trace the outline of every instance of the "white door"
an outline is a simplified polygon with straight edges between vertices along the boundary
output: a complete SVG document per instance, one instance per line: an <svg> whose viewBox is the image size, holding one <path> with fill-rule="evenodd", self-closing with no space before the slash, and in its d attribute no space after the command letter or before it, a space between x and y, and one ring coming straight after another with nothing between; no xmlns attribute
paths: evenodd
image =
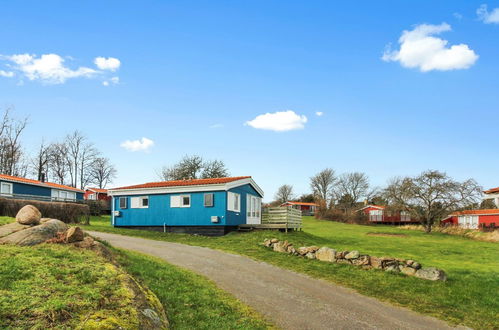
<svg viewBox="0 0 499 330"><path fill-rule="evenodd" d="M246 196L246 214L247 218L246 223L249 224L260 224L261 222L261 199L255 196L248 194Z"/></svg>
<svg viewBox="0 0 499 330"><path fill-rule="evenodd" d="M478 229L479 220L479 216L471 216L471 218L470 227L468 228L474 229Z"/></svg>

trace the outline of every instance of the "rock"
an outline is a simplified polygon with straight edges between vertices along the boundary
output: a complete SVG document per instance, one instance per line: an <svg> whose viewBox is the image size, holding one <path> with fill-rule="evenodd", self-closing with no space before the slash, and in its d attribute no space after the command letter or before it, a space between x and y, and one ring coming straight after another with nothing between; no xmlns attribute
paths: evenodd
<svg viewBox="0 0 499 330"><path fill-rule="evenodd" d="M383 269L383 258L382 258L371 256L370 258L370 262L372 267L378 269Z"/></svg>
<svg viewBox="0 0 499 330"><path fill-rule="evenodd" d="M336 263L343 264L351 264L351 261L347 259L336 259Z"/></svg>
<svg viewBox="0 0 499 330"><path fill-rule="evenodd" d="M311 252L308 252L305 256L306 258L311 259L316 259L316 257L315 253Z"/></svg>
<svg viewBox="0 0 499 330"><path fill-rule="evenodd" d="M72 242L82 241L84 238L84 234L83 230L79 227L71 227L67 230L66 235L66 237L65 238L67 243L74 243Z"/></svg>
<svg viewBox="0 0 499 330"><path fill-rule="evenodd" d="M415 262L410 266L413 268L417 270L421 268L422 267L420 263L416 262Z"/></svg>
<svg viewBox="0 0 499 330"><path fill-rule="evenodd" d="M299 247L297 250L298 254L303 256L307 254L308 252L308 247Z"/></svg>
<svg viewBox="0 0 499 330"><path fill-rule="evenodd" d="M416 277L428 280L436 281L437 280L446 281L447 277L444 271L436 268L434 267L424 267L416 271L415 275Z"/></svg>
<svg viewBox="0 0 499 330"><path fill-rule="evenodd" d="M265 247L271 247L273 243L272 243L270 239L266 239L263 244Z"/></svg>
<svg viewBox="0 0 499 330"><path fill-rule="evenodd" d="M405 261L406 265L411 266L414 262L414 260L406 260L406 263Z"/></svg>
<svg viewBox="0 0 499 330"><path fill-rule="evenodd" d="M4 237L0 239L0 244L13 244L27 246L39 244L44 242L52 238L56 237L57 233L66 231L68 227L65 223L59 220L53 219L42 224L25 229L14 233Z"/></svg>
<svg viewBox="0 0 499 330"><path fill-rule="evenodd" d="M15 222L1 226L0 227L0 238L11 234L31 227L32 226L27 225L23 225L17 222Z"/></svg>
<svg viewBox="0 0 499 330"><path fill-rule="evenodd" d="M307 252L312 253L314 253L319 250L319 247L317 246L310 246L307 248Z"/></svg>
<svg viewBox="0 0 499 330"><path fill-rule="evenodd" d="M359 256L359 258L351 260L352 264L359 266L369 266L370 264L370 257L367 255L361 255L363 256Z"/></svg>
<svg viewBox="0 0 499 330"><path fill-rule="evenodd" d="M400 266L400 271L404 274L408 276L414 276L416 272L417 271L413 268L408 266L402 266L401 268Z"/></svg>
<svg viewBox="0 0 499 330"><path fill-rule="evenodd" d="M356 250L352 251L348 253L343 257L346 259L355 259L359 258L360 254L359 251L354 251Z"/></svg>
<svg viewBox="0 0 499 330"><path fill-rule="evenodd" d="M277 243L280 241L276 238L272 238L274 239L271 239L271 243Z"/></svg>
<svg viewBox="0 0 499 330"><path fill-rule="evenodd" d="M287 248L287 253L292 254L296 254L296 249L291 245L290 244Z"/></svg>
<svg viewBox="0 0 499 330"><path fill-rule="evenodd" d="M88 236L84 237L83 241L76 242L74 245L77 247L81 248L85 248L87 249L92 247L96 245L97 243L92 237Z"/></svg>
<svg viewBox="0 0 499 330"><path fill-rule="evenodd" d="M343 259L346 254L348 254L348 251L337 251L335 256L337 260L338 259Z"/></svg>
<svg viewBox="0 0 499 330"><path fill-rule="evenodd" d="M52 218L41 218L40 220L40 224L43 223L47 222L48 221L52 220Z"/></svg>
<svg viewBox="0 0 499 330"><path fill-rule="evenodd" d="M400 270L398 266L393 264L391 265L387 265L389 266L385 267L385 271L390 272L400 272Z"/></svg>
<svg viewBox="0 0 499 330"><path fill-rule="evenodd" d="M18 212L16 216L16 221L21 224L26 225L36 225L40 223L41 215L40 211L34 206L32 205L25 205L25 206L21 208Z"/></svg>
<svg viewBox="0 0 499 330"><path fill-rule="evenodd" d="M287 252L287 248L288 246L287 242L282 242L282 241L273 244L273 249L274 251L283 253Z"/></svg>
<svg viewBox="0 0 499 330"><path fill-rule="evenodd" d="M318 260L329 262L335 262L336 260L336 250L327 247L323 247L316 251L315 256Z"/></svg>

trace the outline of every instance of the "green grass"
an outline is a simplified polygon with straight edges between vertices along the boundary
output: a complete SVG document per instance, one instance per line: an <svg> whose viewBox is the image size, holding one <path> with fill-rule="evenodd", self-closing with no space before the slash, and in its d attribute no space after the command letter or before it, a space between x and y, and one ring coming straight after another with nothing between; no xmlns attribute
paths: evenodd
<svg viewBox="0 0 499 330"><path fill-rule="evenodd" d="M0 225L2 225L10 223L14 221L14 219L10 217L0 216Z"/></svg>
<svg viewBox="0 0 499 330"><path fill-rule="evenodd" d="M363 294L371 296L458 324L482 329L499 328L499 299L497 295L499 291L499 244L476 241L461 237L437 233L428 234L386 226L363 226L316 220L310 217L304 217L304 232L285 233L261 231L246 233L232 233L223 237L208 237L114 228L110 226L108 217L92 218L91 224L86 229L208 247L241 254L315 277L325 279L354 289ZM396 274L390 274L377 270L363 270L347 265L325 263L273 252L261 245L264 239L273 237L290 240L295 246L316 245L348 250L358 249L365 254L415 259L427 266L435 266L445 270L449 278L447 282L433 282ZM396 233L406 235L401 237L371 236L369 233Z"/></svg>
<svg viewBox="0 0 499 330"><path fill-rule="evenodd" d="M137 312L130 305L132 296L121 280L122 272L92 252L67 246L51 244L44 244L34 247L0 246L0 328L18 329L75 328L82 325L86 328L94 326L101 328L132 328L138 326Z"/></svg>
<svg viewBox="0 0 499 330"><path fill-rule="evenodd" d="M232 296L217 288L215 284L201 276L171 265L159 259L128 251L113 249L116 253L118 262L130 273L147 285L157 296L167 311L168 318L173 329L267 329L268 325L260 316Z"/></svg>

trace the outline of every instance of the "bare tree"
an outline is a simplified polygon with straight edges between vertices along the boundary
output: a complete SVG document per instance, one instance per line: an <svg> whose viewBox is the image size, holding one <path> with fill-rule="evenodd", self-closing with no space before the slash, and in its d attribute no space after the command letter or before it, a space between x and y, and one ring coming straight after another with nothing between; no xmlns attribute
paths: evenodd
<svg viewBox="0 0 499 330"><path fill-rule="evenodd" d="M369 180L366 174L358 172L351 173L346 173L341 175L338 180L335 187L334 192L336 199L342 201L342 205L347 211L352 209L358 203L361 198L367 198L369 194Z"/></svg>
<svg viewBox="0 0 499 330"><path fill-rule="evenodd" d="M84 189L86 185L92 181L91 176L92 167L95 160L99 155L99 151L95 148L93 144L86 142L82 145L79 162L79 168L80 172L79 175L80 185L80 189Z"/></svg>
<svg viewBox="0 0 499 330"><path fill-rule="evenodd" d="M415 177L397 178L393 178L384 192L387 200L398 209L408 212L423 224L427 233L430 233L434 224L442 219L451 212L457 209L463 208L476 203L481 199L482 189L472 178L462 182L455 181L445 173L432 170L428 170Z"/></svg>
<svg viewBox="0 0 499 330"><path fill-rule="evenodd" d="M50 163L50 151L51 145L48 145L42 140L37 153L35 157L31 160L33 172L36 176L38 181L43 181L48 180L49 171Z"/></svg>
<svg viewBox="0 0 499 330"><path fill-rule="evenodd" d="M229 175L229 173L223 162L219 160L209 161L204 161L202 157L197 155L186 155L177 163L169 167L167 166L163 167L158 174L161 179L166 181L173 180L195 179L202 178L212 178L225 177Z"/></svg>
<svg viewBox="0 0 499 330"><path fill-rule="evenodd" d="M327 205L333 195L333 191L334 185L337 180L334 170L330 168L326 168L314 176L310 178L310 186L313 193L316 197L322 201Z"/></svg>
<svg viewBox="0 0 499 330"><path fill-rule="evenodd" d="M291 200L294 196L293 190L293 186L292 185L284 184L279 187L275 195L275 200L281 203L281 204Z"/></svg>
<svg viewBox="0 0 499 330"><path fill-rule="evenodd" d="M93 162L89 172L91 182L95 184L100 188L106 188L107 184L111 183L116 176L117 171L114 166L110 162L108 158L102 157L97 157Z"/></svg>
<svg viewBox="0 0 499 330"><path fill-rule="evenodd" d="M69 153L67 145L64 143L54 143L50 145L49 152L49 169L50 175L54 177L56 183L62 184L66 184L66 182L71 165L68 160L69 158Z"/></svg>
<svg viewBox="0 0 499 330"><path fill-rule="evenodd" d="M218 178L227 177L230 175L228 170L226 167L224 162L220 160L215 160L211 161L208 161L204 162L202 171L201 178Z"/></svg>
<svg viewBox="0 0 499 330"><path fill-rule="evenodd" d="M78 131L74 131L74 132L66 136L65 145L66 143L68 151L67 155L68 157L67 161L69 166L68 170L70 177L70 186L77 187L78 183L79 166L80 162L81 153L83 146L85 142L85 138L82 133Z"/></svg>
<svg viewBox="0 0 499 330"><path fill-rule="evenodd" d="M11 175L26 175L27 169L28 169L26 160L23 156L22 146L20 140L22 133L27 125L27 118L19 120L10 118L10 107L4 111L4 114L0 122L0 173Z"/></svg>

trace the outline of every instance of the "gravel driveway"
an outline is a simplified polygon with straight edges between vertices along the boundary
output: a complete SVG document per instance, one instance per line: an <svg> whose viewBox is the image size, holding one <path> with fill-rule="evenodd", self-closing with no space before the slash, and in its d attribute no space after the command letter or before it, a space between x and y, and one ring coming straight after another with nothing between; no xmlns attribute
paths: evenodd
<svg viewBox="0 0 499 330"><path fill-rule="evenodd" d="M450 329L444 322L358 294L352 290L322 280L316 279L242 256L206 248L99 232L89 232L89 234L107 241L116 247L135 251L161 258L169 263L185 268L205 276L215 282L219 287L233 295L262 314L273 323L284 329Z"/></svg>

